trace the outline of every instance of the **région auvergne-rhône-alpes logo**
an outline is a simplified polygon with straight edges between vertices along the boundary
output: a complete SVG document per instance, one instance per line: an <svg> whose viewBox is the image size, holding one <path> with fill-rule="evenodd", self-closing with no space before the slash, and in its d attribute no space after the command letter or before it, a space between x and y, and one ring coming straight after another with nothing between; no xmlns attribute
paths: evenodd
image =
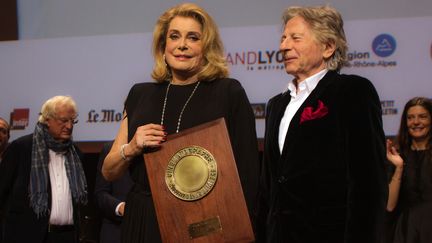
<svg viewBox="0 0 432 243"><path fill-rule="evenodd" d="M372 43L372 48L375 54L380 57L387 57L393 54L396 49L396 41L393 36L392 36L388 34L381 34L376 37L375 38Z"/></svg>
<svg viewBox="0 0 432 243"><path fill-rule="evenodd" d="M391 34L383 33L376 36L373 40L371 44L372 53L368 51L350 50L347 55L347 61L345 65L346 68L389 68L397 66L397 60L390 60L391 56L395 53L397 44L396 40Z"/></svg>

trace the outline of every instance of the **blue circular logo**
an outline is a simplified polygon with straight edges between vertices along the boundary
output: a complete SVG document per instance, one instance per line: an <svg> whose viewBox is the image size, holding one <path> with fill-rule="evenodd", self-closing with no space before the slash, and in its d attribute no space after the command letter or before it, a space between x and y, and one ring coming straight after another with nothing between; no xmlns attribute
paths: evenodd
<svg viewBox="0 0 432 243"><path fill-rule="evenodd" d="M373 52L378 56L381 57L387 57L393 54L396 49L396 41L394 37L388 34L380 34L373 40L372 45Z"/></svg>

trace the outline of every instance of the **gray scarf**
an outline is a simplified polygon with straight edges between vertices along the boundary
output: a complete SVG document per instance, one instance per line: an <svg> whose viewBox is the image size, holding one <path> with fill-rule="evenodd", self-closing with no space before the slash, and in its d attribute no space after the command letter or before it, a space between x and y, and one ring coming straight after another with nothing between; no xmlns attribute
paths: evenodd
<svg viewBox="0 0 432 243"><path fill-rule="evenodd" d="M79 157L71 140L64 142L58 142L49 134L47 126L38 122L33 135L33 139L31 163L30 181L29 190L30 204L37 216L47 215L49 211L48 206L48 201L49 197L48 193L49 177L48 162L49 164L49 149L50 149L56 152L65 152L65 167L71 193L74 202L78 204L87 204L87 185L83 168Z"/></svg>

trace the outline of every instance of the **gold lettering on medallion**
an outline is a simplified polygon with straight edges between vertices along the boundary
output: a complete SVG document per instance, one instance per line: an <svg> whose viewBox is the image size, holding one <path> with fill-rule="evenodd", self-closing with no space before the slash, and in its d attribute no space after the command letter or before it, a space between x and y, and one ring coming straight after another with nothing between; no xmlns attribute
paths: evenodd
<svg viewBox="0 0 432 243"><path fill-rule="evenodd" d="M199 146L191 146L182 149L176 152L169 161L165 174L165 181L170 192L175 196L180 199L188 201L198 200L205 196L211 191L215 184L217 179L217 166L216 161L211 153L205 149Z"/></svg>

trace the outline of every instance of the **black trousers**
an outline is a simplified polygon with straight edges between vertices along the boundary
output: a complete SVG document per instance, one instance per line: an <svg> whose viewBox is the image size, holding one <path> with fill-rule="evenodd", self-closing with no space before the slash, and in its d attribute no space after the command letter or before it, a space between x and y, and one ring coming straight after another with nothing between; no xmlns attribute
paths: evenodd
<svg viewBox="0 0 432 243"><path fill-rule="evenodd" d="M50 229L47 235L46 243L79 243L78 235L75 228L69 229L59 229L53 228L51 229Z"/></svg>

